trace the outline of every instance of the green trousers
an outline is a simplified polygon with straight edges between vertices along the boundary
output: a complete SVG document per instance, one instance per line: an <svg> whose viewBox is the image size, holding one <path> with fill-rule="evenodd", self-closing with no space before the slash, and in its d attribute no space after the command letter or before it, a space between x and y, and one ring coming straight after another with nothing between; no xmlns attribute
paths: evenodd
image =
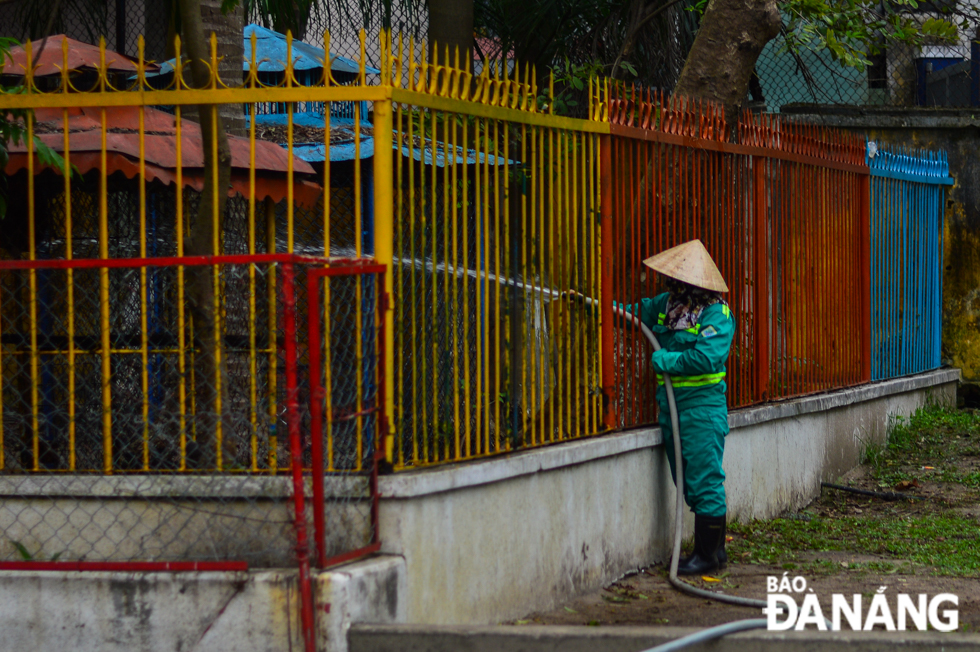
<svg viewBox="0 0 980 652"><path fill-rule="evenodd" d="M722 466L725 438L729 431L726 407L690 407L680 410L678 415L681 438L684 476L684 496L687 504L695 514L712 517L723 516L726 512L725 476ZM672 477L676 485L676 462L674 456L673 438L668 407L664 404L660 406L659 418Z"/></svg>

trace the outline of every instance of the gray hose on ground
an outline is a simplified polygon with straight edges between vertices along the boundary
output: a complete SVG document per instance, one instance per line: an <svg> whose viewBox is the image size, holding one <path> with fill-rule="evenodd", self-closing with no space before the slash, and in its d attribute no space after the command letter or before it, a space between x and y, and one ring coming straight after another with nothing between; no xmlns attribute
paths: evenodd
<svg viewBox="0 0 980 652"><path fill-rule="evenodd" d="M767 628L767 619L747 619L729 623L711 628L705 629L667 643L642 651L643 652L672 652L726 635L748 630Z"/></svg>

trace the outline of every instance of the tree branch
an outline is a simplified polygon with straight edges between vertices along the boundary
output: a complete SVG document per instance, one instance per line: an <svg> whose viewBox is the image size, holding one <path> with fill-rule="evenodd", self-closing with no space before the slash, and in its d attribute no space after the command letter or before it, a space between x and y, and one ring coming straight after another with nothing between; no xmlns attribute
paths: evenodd
<svg viewBox="0 0 980 652"><path fill-rule="evenodd" d="M44 35L41 44L36 53L32 62L31 67L32 71L36 67L41 56L46 46L48 38L56 17L60 11L61 0L55 0L53 7L44 31Z"/></svg>
<svg viewBox="0 0 980 652"><path fill-rule="evenodd" d="M615 79L617 75L621 62L631 49L633 41L639 30L651 20L658 15L682 1L683 0L671 0L671 1L643 17L629 32L623 42L623 45L617 58L614 63L610 74Z"/></svg>

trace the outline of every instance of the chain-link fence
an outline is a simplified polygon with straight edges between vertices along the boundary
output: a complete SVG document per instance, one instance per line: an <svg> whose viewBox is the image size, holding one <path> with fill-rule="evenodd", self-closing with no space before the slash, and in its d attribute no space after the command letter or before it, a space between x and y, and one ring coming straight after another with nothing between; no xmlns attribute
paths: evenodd
<svg viewBox="0 0 980 652"><path fill-rule="evenodd" d="M383 268L369 263L341 265L307 271L308 350L300 365L308 364L310 391L309 426L314 505L323 505L314 511L315 548L317 564L321 567L377 549L378 540L376 501L377 463L385 454L379 447L383 430L384 385L381 343L383 312L380 308Z"/></svg>
<svg viewBox="0 0 980 652"><path fill-rule="evenodd" d="M946 45L929 45L918 47L898 44L882 48L880 52L868 56L870 64L863 69L845 66L834 60L826 50L786 51L783 36L778 37L767 45L757 63L750 98L758 107L770 111L779 111L788 105L807 104L903 107L911 108L932 107L974 107L980 105L980 47L975 26L962 31L958 42Z"/></svg>
<svg viewBox="0 0 980 652"><path fill-rule="evenodd" d="M6 496L0 524L8 542L3 557L69 561L244 561L257 566L293 566L296 545L290 480L275 472L290 465L284 397L286 366L282 349L281 288L275 265L170 266L118 265L99 269L92 260L40 262L32 265L5 262L0 282L3 482Z"/></svg>
<svg viewBox="0 0 980 652"><path fill-rule="evenodd" d="M0 560L43 562L240 562L259 567L295 567L303 545L296 535L310 521L315 525L321 561L376 543L374 489L379 366L377 362L377 283L373 274L359 275L354 265L321 290L334 298L316 340L327 353L327 382L335 407L328 418L326 482L321 474L303 480L324 441L310 435L310 385L305 276L313 264L320 275L341 273L291 256L262 255L218 258L218 264L202 259L4 261L0 273L0 482L4 496L0 525L6 545L0 548Z"/></svg>
<svg viewBox="0 0 980 652"><path fill-rule="evenodd" d="M23 0L3 4L0 8L0 30L3 34L21 41L38 39L48 35L62 34L83 42L96 44L104 37L108 48L122 54L135 57L138 51L138 40L141 35L145 38L146 59L161 61L168 58L168 43L172 43L174 28L172 8L177 0Z"/></svg>
<svg viewBox="0 0 980 652"><path fill-rule="evenodd" d="M874 52L866 46L866 67L845 66L834 59L829 50L815 47L787 48L786 34L780 34L766 46L756 65L747 100L757 109L778 112L785 106L799 104L911 107L967 107L980 105L980 48L977 30L980 8L974 1L954 3L924 3L906 12L914 22L940 17L963 22L955 42L917 46L886 42L884 35ZM540 45L554 56L538 63L541 70L555 65L559 77L569 73L567 64L590 66L597 63L617 77L668 91L673 88L698 29L699 17L695 1L686 0L664 7L639 30L630 5L611 5L599 13L570 16L560 43ZM108 48L135 57L139 35L144 35L146 59L160 62L171 57L175 33L173 2L166 0L40 0L36 2L16 2L0 6L0 32L21 40L62 33L90 44L105 36ZM237 13L229 17L214 16L208 24L215 28L220 20L258 24L284 33L289 29L296 39L319 47L329 31L332 54L360 61L360 29L373 36L382 27L418 41L427 38L428 10L422 2L340 1L305 0L295 4L295 12L278 11L272 3L245 0ZM511 71L515 57L530 56L514 44L520 40L519 21L496 16L491 2L478 9L473 68L478 73L484 61L504 56ZM366 64L377 67L382 53L377 39L369 35L364 44ZM565 100L579 99L573 87L558 84L569 96ZM377 83L375 76L369 76L368 83ZM219 0L209 2L220 8Z"/></svg>

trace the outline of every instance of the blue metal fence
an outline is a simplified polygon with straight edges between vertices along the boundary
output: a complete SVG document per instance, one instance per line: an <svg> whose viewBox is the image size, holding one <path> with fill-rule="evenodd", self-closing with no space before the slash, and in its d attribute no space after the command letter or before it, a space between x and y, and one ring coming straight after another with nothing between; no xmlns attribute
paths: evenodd
<svg viewBox="0 0 980 652"><path fill-rule="evenodd" d="M922 372L941 366L943 224L946 186L952 185L945 153L881 148L869 142L868 162L871 172L871 307L872 381Z"/></svg>

